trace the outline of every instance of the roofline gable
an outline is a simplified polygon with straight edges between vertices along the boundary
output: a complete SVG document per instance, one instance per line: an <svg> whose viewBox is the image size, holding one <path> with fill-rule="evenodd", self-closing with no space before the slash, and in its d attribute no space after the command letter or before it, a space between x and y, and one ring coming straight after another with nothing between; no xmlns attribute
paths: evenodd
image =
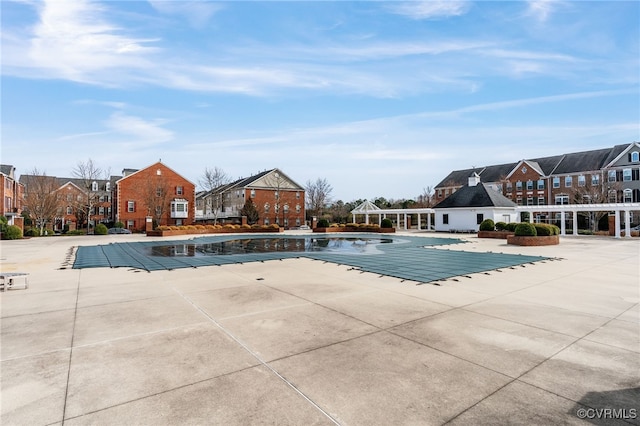
<svg viewBox="0 0 640 426"><path fill-rule="evenodd" d="M520 169L522 165L527 165L534 170L541 176L545 176L544 172L540 169L540 166L532 163L533 160L528 160L524 159L519 161L516 165L506 177L507 179L511 177L516 171Z"/></svg>
<svg viewBox="0 0 640 426"><path fill-rule="evenodd" d="M604 167L601 168L607 168L611 167L625 155L635 146L636 148L640 149L640 142L635 142L635 141L631 143L621 152L621 153L608 163L602 166Z"/></svg>
<svg viewBox="0 0 640 426"><path fill-rule="evenodd" d="M172 172L176 174L189 183L195 186L197 186L195 184L181 174L177 172L173 169L160 161L158 161L144 168L138 170L126 176L119 178L121 179L116 180L115 184L117 185L124 180L139 173L158 165L161 165Z"/></svg>

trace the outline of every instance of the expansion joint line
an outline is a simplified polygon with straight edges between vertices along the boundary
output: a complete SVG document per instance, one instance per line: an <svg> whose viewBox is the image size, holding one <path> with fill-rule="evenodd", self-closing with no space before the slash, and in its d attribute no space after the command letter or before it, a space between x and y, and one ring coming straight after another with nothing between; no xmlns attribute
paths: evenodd
<svg viewBox="0 0 640 426"><path fill-rule="evenodd" d="M72 330L71 337L69 352L69 356L68 367L65 390L61 423L62 426L64 426L65 422L66 414L67 403L69 392L69 388L73 350L75 336L75 332L78 309L79 293L80 286L81 280L82 270L80 270L78 274L78 279L76 291L76 297L74 309Z"/></svg>
<svg viewBox="0 0 640 426"><path fill-rule="evenodd" d="M332 416L323 409L320 406L272 367L263 359L258 354L253 351L243 342L206 312L197 305L187 296L181 293L177 289L173 288L183 299L189 303L212 323L238 344L253 357L263 366L269 370L278 378L319 411L332 422L336 425L340 425L340 423Z"/></svg>

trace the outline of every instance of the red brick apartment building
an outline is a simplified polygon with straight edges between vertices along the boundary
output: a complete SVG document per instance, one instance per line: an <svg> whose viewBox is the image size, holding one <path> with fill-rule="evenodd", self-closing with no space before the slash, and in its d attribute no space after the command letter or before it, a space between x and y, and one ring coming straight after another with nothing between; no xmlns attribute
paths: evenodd
<svg viewBox="0 0 640 426"><path fill-rule="evenodd" d="M479 175L482 181L519 205L539 205L572 204L577 202L610 203L621 203L640 202L640 142L634 142L626 145L619 145L609 148L524 160L517 162L471 169L453 171L435 187L435 201L440 202L467 183L467 179L475 172Z"/></svg>
<svg viewBox="0 0 640 426"><path fill-rule="evenodd" d="M22 203L24 192L24 185L17 181L15 177L15 167L11 165L3 165L0 165L1 194L2 204L0 207L0 215L5 216L8 220L8 224L14 224L14 219L21 216L22 210Z"/></svg>
<svg viewBox="0 0 640 426"><path fill-rule="evenodd" d="M161 162L158 162L141 170L123 169L123 177L116 181L113 198L114 200L115 220L123 223L125 227L133 231L141 231L145 229L147 217L151 217L156 225L187 225L195 223L195 185L191 182Z"/></svg>
<svg viewBox="0 0 640 426"><path fill-rule="evenodd" d="M257 209L259 218L258 223L262 225L277 224L285 228L296 227L305 224L305 192L303 188L277 168L274 168L249 177L240 179L206 192L200 192L197 197L197 220L206 223L241 223L241 211L246 201L251 200Z"/></svg>

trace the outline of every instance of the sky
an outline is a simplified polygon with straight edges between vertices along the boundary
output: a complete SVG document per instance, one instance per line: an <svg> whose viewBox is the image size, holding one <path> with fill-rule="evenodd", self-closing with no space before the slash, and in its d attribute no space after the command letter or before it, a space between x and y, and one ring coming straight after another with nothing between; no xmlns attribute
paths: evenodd
<svg viewBox="0 0 640 426"><path fill-rule="evenodd" d="M640 2L636 1L335 1L173 1L1 0L1 163L16 166L18 176L37 169L53 176L70 177L76 164L90 160L117 176L126 168L143 169L159 160L194 183L201 180L206 168L218 167L235 179L277 167L302 186L321 177L333 187L332 200L415 198L456 170L606 147L640 141Z"/></svg>

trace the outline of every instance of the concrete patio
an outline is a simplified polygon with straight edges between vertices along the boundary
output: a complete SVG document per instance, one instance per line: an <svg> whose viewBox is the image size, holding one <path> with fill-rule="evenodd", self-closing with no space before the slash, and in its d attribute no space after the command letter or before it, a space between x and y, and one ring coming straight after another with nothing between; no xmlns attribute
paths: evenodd
<svg viewBox="0 0 640 426"><path fill-rule="evenodd" d="M2 323L1 346L1 420L2 425L97 424L291 424L397 425L416 424L640 424L640 240L602 237L562 237L560 246L511 247L502 240L481 240L473 236L455 236L469 241L445 249L529 254L563 259L423 285L306 258L153 272L121 268L70 269L74 246L146 239L138 234L83 237L53 237L1 242L0 269L4 272L29 272L29 289L1 292Z"/></svg>

